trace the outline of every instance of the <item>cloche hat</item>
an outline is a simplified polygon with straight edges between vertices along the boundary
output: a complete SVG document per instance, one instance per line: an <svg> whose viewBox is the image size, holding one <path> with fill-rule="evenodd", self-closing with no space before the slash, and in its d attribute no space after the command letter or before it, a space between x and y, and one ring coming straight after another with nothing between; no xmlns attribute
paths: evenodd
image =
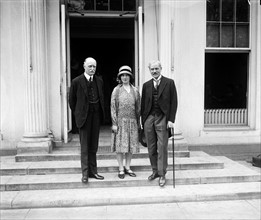
<svg viewBox="0 0 261 220"><path fill-rule="evenodd" d="M132 74L132 70L129 66L125 65L121 67L120 66L119 72L117 76L119 78L122 74L126 74L130 75L130 77L134 76Z"/></svg>

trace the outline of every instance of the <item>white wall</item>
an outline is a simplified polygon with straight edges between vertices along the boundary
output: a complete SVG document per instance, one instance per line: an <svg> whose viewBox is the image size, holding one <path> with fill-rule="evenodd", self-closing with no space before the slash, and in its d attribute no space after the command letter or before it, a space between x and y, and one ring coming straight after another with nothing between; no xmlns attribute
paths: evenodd
<svg viewBox="0 0 261 220"><path fill-rule="evenodd" d="M61 105L62 107L61 100L60 90L61 72L61 63L60 65L61 57L61 49L60 26L60 6L59 0L47 0L47 41L48 75L48 87L49 95L48 93L49 103L49 127L52 132L54 136L55 140L61 140L62 131L62 127L61 120L62 122Z"/></svg>
<svg viewBox="0 0 261 220"><path fill-rule="evenodd" d="M1 82L0 89L0 112L1 132L4 140L0 142L3 147L15 147L17 141L21 140L24 130L24 100L25 74L23 64L23 53L22 16L22 6L16 1L11 1L1 0L0 5L0 26L1 30L0 35L1 42L0 73Z"/></svg>
<svg viewBox="0 0 261 220"><path fill-rule="evenodd" d="M159 28L160 38L160 57L163 67L162 74L175 80L179 101L176 124L186 138L186 136L198 137L203 127L204 113L204 63L206 36L205 30L206 28L205 1L198 0L188 1L181 1L177 0L173 1L165 0L160 2L159 11L160 9L160 24ZM151 77L147 67L149 61L157 58L157 38L155 14L155 1L145 1L144 5L145 21L144 26L145 32L144 36L145 46L145 78L147 82ZM174 40L174 73L171 73L171 40ZM171 19L174 19L174 39L171 39L170 33L171 29Z"/></svg>
<svg viewBox="0 0 261 220"><path fill-rule="evenodd" d="M204 120L204 63L206 39L206 16L205 12L206 8L205 1L195 0L193 1L177 1L175 13L175 54L174 58L175 68L175 75L177 79L177 86L179 101L177 120L180 129L183 133L184 137L195 137L199 136L200 132L203 128Z"/></svg>
<svg viewBox="0 0 261 220"><path fill-rule="evenodd" d="M24 132L24 120L25 98L25 82L26 77L23 58L25 47L24 40L22 12L23 8L21 3L14 1L1 0L0 10L1 38L0 81L1 85L0 89L0 112L1 134L4 139L0 142L2 147L16 147L16 143L20 141ZM55 137L55 140L61 140L61 134L62 130L61 121L61 108L60 85L60 30L60 21L59 0L47 0L47 35L47 62L48 69L46 74L48 74L48 84L47 82L48 100L49 128L53 133Z"/></svg>
<svg viewBox="0 0 261 220"><path fill-rule="evenodd" d="M148 63L152 60L157 60L158 58L158 53L159 47L158 49L156 22L155 5L155 1L144 1L144 22L143 26L144 30L144 59L143 70L142 74L144 74L144 78L143 76L144 81L142 82L141 83L140 87L141 89L143 83L151 78L151 75L148 68Z"/></svg>

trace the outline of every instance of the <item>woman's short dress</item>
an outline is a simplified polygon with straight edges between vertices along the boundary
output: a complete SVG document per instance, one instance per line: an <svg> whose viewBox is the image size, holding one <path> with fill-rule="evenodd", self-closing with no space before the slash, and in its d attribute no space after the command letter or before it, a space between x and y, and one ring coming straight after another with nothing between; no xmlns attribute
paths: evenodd
<svg viewBox="0 0 261 220"><path fill-rule="evenodd" d="M137 120L137 109L135 109L135 99L139 99L138 91L134 91L134 88L131 88L131 91L129 92L122 86L118 88L115 88L112 94L111 103L111 111L112 121L115 122L118 127L117 133L112 133L112 143L111 148L112 152L121 153L125 153L129 152L134 153L139 153L138 125ZM118 98L118 110L116 110L116 106L115 101L116 98ZM118 97L115 97L117 93L116 94L116 89L119 89ZM138 94L138 97L136 97L135 93Z"/></svg>

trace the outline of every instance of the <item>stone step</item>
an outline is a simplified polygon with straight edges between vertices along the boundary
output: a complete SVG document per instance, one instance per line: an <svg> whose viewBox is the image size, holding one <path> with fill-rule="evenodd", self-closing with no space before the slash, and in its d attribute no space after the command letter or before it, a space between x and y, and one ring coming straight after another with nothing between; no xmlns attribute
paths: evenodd
<svg viewBox="0 0 261 220"><path fill-rule="evenodd" d="M109 210L111 205L124 205L147 204L155 204L185 202L214 201L234 200L257 199L261 199L260 188L260 182L245 182L243 183L231 183L209 184L183 185L177 185L174 189L172 186L168 185L163 188L158 186L136 187L125 187L103 188L92 188L88 187L81 189L38 190L26 191L21 191L1 192L1 209L23 209L69 207L88 207L107 206Z"/></svg>
<svg viewBox="0 0 261 220"><path fill-rule="evenodd" d="M66 150L64 151L75 149L79 150L80 148L80 142L78 141L71 141L67 143L59 143L61 144L55 143L54 149L57 150L61 150L59 151ZM98 152L111 152L111 140L107 138L108 139L100 139L99 142ZM188 145L179 140L178 140L174 142L175 151L188 151ZM168 148L170 150L172 150L172 141L173 140L169 139ZM140 149L146 149L148 148L144 147L140 144Z"/></svg>
<svg viewBox="0 0 261 220"><path fill-rule="evenodd" d="M81 174L67 174L45 175L37 175L7 176L2 176L1 178L0 191L11 191L34 190L61 189L91 188L131 187L154 186L158 186L158 179L149 182L147 178L152 172L142 172L136 172L137 177L133 178L126 175L124 179L118 179L117 172L113 173L105 173L101 174L106 178L103 180L97 180L89 177L89 184L83 184L81 181ZM175 185L184 185L203 184L224 183L247 182L256 182L261 180L260 175L255 172L245 174L244 172L239 172L235 173L232 169L218 170L206 170L196 171L180 170L175 172ZM166 175L167 181L166 185L173 185L173 173L168 171Z"/></svg>
<svg viewBox="0 0 261 220"><path fill-rule="evenodd" d="M51 161L29 162L20 162L18 163L13 161L9 162L6 161L1 163L0 175L37 175L54 174L58 174L81 173L80 162L75 160L73 161ZM224 167L224 163L210 156L193 156L195 157L183 158L175 158L175 170L215 169L221 169ZM97 161L98 167L98 172L100 173L117 172L119 168L116 158L115 159L105 160L101 160ZM131 164L131 169L134 171L146 171L151 170L151 166L148 158L138 158L136 159L132 159ZM168 158L169 170L172 170L173 158Z"/></svg>
<svg viewBox="0 0 261 220"><path fill-rule="evenodd" d="M89 177L89 183L85 184L81 183L81 173L59 174L52 175L51 173L44 175L36 175L34 174L28 175L0 176L0 191L40 190L53 189L64 189L87 188L121 187L158 186L158 180L148 181L148 177L151 173L151 171L136 171L137 177L131 177L126 175L124 179L119 179L118 176L117 169L113 172L100 173L106 178L103 180L97 180ZM230 160L224 157L219 157L219 160L223 162L225 165L223 169L197 170L179 170L175 171L175 181L176 185L206 184L219 183L251 182L261 181L261 177L260 173L250 169L236 162ZM173 170L166 173L167 185L171 185L173 182Z"/></svg>
<svg viewBox="0 0 261 220"><path fill-rule="evenodd" d="M37 162L42 161L61 161L76 160L80 160L80 150L78 149L76 150L69 150L65 151L55 150L52 153L48 154L20 154L15 156L16 162L29 162L33 161ZM98 151L97 156L97 160L116 159L116 154L114 153L99 153ZM134 159L141 158L147 158L149 157L147 151L147 149L145 153L145 151L138 153L133 154L132 158ZM189 151L175 151L175 157L189 157L190 153ZM168 155L169 157L173 157L172 152L171 150Z"/></svg>
<svg viewBox="0 0 261 220"><path fill-rule="evenodd" d="M105 139L110 141L111 139L112 134L111 127L112 126L102 126L100 130L99 139L100 140L105 140ZM68 136L69 141L74 141L72 142L77 141L75 142L79 141L79 135L78 133L76 134L69 133L69 138ZM176 134L174 135L175 139L180 139L180 134Z"/></svg>

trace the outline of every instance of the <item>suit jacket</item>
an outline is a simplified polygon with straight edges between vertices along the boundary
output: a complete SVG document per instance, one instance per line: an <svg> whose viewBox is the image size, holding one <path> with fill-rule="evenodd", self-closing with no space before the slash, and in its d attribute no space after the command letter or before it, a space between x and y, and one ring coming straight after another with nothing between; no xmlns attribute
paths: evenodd
<svg viewBox="0 0 261 220"><path fill-rule="evenodd" d="M161 110L164 114L166 116L166 120L174 123L175 121L176 114L178 102L177 99L177 93L174 81L173 80L166 77L162 76L161 81L159 85L158 92L158 104ZM153 98L153 89L154 85L153 83L153 79L150 80L144 83L142 90L141 107L141 114L142 124L144 127L144 124L151 111Z"/></svg>
<svg viewBox="0 0 261 220"><path fill-rule="evenodd" d="M70 107L74 114L77 127L80 128L84 125L85 121L86 121L89 109L89 103L87 86L86 81L86 77L82 74L74 79L73 79L70 90L69 97L69 103ZM102 120L104 120L104 105L103 84L103 80L99 77L95 75L94 76L94 80L96 81L98 89L99 100L102 113Z"/></svg>

